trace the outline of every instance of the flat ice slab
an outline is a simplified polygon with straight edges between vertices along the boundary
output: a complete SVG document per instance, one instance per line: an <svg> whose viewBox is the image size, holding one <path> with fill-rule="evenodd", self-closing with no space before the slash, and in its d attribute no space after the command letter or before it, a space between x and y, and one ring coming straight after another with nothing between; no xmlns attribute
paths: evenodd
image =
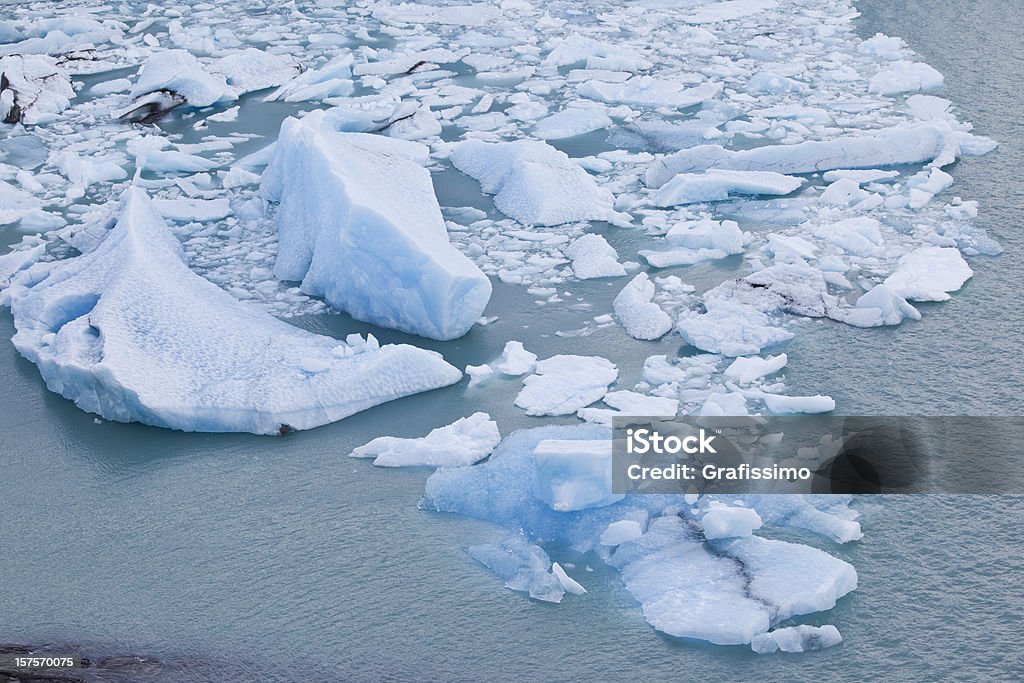
<svg viewBox="0 0 1024 683"><path fill-rule="evenodd" d="M447 426L436 428L424 437L416 438L379 437L354 450L349 456L363 458L375 457L373 464L380 467L442 466L461 466L470 465L486 457L500 443L501 437L496 423L487 413L477 412L470 416L462 418Z"/></svg>
<svg viewBox="0 0 1024 683"><path fill-rule="evenodd" d="M612 215L613 196L565 154L544 142L527 140L493 143L470 139L456 145L450 159L457 169L479 181L483 192L494 195L495 207L504 214L526 225L555 225L574 221L607 220Z"/></svg>
<svg viewBox="0 0 1024 683"><path fill-rule="evenodd" d="M264 197L280 202L276 216L280 246L274 273L283 280L301 281L304 292L320 297L359 320L436 339L448 340L464 335L480 317L491 295L491 283L474 263L451 245L428 171L404 155L408 145L420 145L362 133L341 133L330 129L321 115L314 113L301 119L289 118L283 124L273 160L265 171L261 188Z"/></svg>
<svg viewBox="0 0 1024 683"><path fill-rule="evenodd" d="M34 271L26 286L16 282L8 291L17 332L12 341L21 353L38 366L48 388L75 402L79 407L113 421L136 422L188 431L275 433L320 426L389 400L458 382L462 374L435 353L400 344L379 347L372 336L365 341L354 334L350 344L301 330L237 300L217 286L191 272L183 260L180 246L141 189L126 190L116 225L93 251L72 259L35 266L48 268L43 275Z"/></svg>
<svg viewBox="0 0 1024 683"><path fill-rule="evenodd" d="M660 188L653 198L655 205L664 207L702 202L723 201L734 195L786 195L798 189L803 183L802 179L770 171L744 171L711 169L701 173L681 173L677 175Z"/></svg>
<svg viewBox="0 0 1024 683"><path fill-rule="evenodd" d="M951 163L960 152L959 142L966 134L954 132L945 122L929 122L910 126L897 126L869 133L849 135L823 141L806 141L791 145L770 145L738 151L730 150L718 145L701 145L686 149L658 160L648 168L645 181L649 187L661 187L679 173L692 173L715 169L750 171L768 171L783 174L798 174L841 169L878 168L932 162L945 154Z"/></svg>

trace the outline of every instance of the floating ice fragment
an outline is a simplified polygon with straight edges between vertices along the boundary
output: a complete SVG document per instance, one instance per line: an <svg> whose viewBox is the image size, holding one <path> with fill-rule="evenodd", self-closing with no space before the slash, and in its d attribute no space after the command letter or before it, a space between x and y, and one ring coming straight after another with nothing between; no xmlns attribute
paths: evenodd
<svg viewBox="0 0 1024 683"><path fill-rule="evenodd" d="M180 245L157 215L144 191L131 187L125 193L116 225L92 251L72 259L50 263L42 276L7 289L17 332L12 341L21 353L37 365L49 388L87 410L112 421L136 422L188 431L244 431L268 435L315 427L396 398L457 382L462 375L435 353L404 345L388 345L377 350L340 358L331 353L338 341L307 332L240 302L215 285L191 272L182 259ZM314 358L330 366L312 375L302 370Z"/></svg>
<svg viewBox="0 0 1024 683"><path fill-rule="evenodd" d="M901 257L896 271L883 282L891 292L907 300L920 301L944 301L950 298L949 292L958 291L973 273L957 248L928 246L919 248L912 252Z"/></svg>
<svg viewBox="0 0 1024 683"><path fill-rule="evenodd" d="M445 467L470 465L486 457L500 443L501 437L496 423L487 413L477 412L470 416L462 418L447 426L434 429L426 437L415 438L379 437L353 451L349 457L366 458L375 456L374 465L384 467L410 467L414 466Z"/></svg>
<svg viewBox="0 0 1024 683"><path fill-rule="evenodd" d="M548 555L540 547L529 542L521 532L511 534L498 544L488 544L471 546L467 551L471 556L506 581L506 587L515 591L527 592L532 598L548 602L560 602L565 592L561 582L550 571L551 561Z"/></svg>
<svg viewBox="0 0 1024 683"><path fill-rule="evenodd" d="M643 530L642 526L639 522L632 520L622 520L610 523L601 534L599 541L602 545L609 546L617 546L640 538L643 534Z"/></svg>
<svg viewBox="0 0 1024 683"><path fill-rule="evenodd" d="M515 405L525 410L528 415L568 415L602 398L607 392L608 388L618 377L617 367L605 358L591 356L557 355L537 363L535 373L523 379L524 387L515 399Z"/></svg>
<svg viewBox="0 0 1024 683"><path fill-rule="evenodd" d="M565 154L544 142L524 140L513 142L490 143L472 139L457 144L451 155L451 161L457 169L479 181L483 192L494 195L495 208L523 224L542 225L557 225L566 222L609 219L613 212L613 197L609 191L598 186L594 180Z"/></svg>
<svg viewBox="0 0 1024 683"><path fill-rule="evenodd" d="M264 197L280 203L276 215L280 247L274 271L280 279L301 281L303 291L320 297L357 319L437 339L453 339L466 333L482 314L492 292L489 280L470 260L451 245L427 169L394 152L397 141L361 133L339 133L327 129L317 112L300 119L289 118L283 123L274 158L263 175L261 190Z"/></svg>
<svg viewBox="0 0 1024 683"><path fill-rule="evenodd" d="M818 627L805 625L781 628L758 635L751 642L751 647L754 652L761 654L768 654L780 651L794 653L819 650L834 646L842 642L842 637L837 628L831 624Z"/></svg>
<svg viewBox="0 0 1024 683"><path fill-rule="evenodd" d="M790 145L772 145L736 151L716 145L699 145L659 159L648 168L644 182L650 187L661 187L679 173L690 173L714 169L757 171L771 171L784 174L797 174L838 169L873 168L940 161L949 164L960 154L988 152L992 147L988 144L975 143L975 136L953 130L947 122L934 121L910 126L898 126L867 133L849 135L821 141L807 141Z"/></svg>
<svg viewBox="0 0 1024 683"><path fill-rule="evenodd" d="M756 511L750 508L715 504L704 515L701 521L705 538L709 540L713 540L736 537L750 536L752 532L762 526L762 520Z"/></svg>
<svg viewBox="0 0 1024 683"><path fill-rule="evenodd" d="M646 273L640 273L617 295L613 302L613 308L615 315L631 337L641 340L655 340L665 335L672 327L672 320L653 300L656 291L655 286Z"/></svg>
<svg viewBox="0 0 1024 683"><path fill-rule="evenodd" d="M553 562L551 569L552 573L556 578L566 592L575 595L581 595L587 592L583 586L569 576L558 562Z"/></svg>
<svg viewBox="0 0 1024 683"><path fill-rule="evenodd" d="M61 112L68 107L75 94L69 74L52 56L37 54L11 54L0 58L0 121L7 123L23 123L27 125L36 125L51 121Z"/></svg>
<svg viewBox="0 0 1024 683"><path fill-rule="evenodd" d="M787 357L785 353L774 356L768 356L767 358L751 357L736 358L724 372L724 376L741 384L749 384L756 380L779 371L787 365Z"/></svg>
<svg viewBox="0 0 1024 683"><path fill-rule="evenodd" d="M664 207L702 202L723 201L733 195L786 195L798 189L803 183L802 179L768 171L743 171L711 169L702 173L680 173L660 188L653 198L654 205Z"/></svg>
<svg viewBox="0 0 1024 683"><path fill-rule="evenodd" d="M493 367L499 373L511 376L519 376L533 371L536 365L537 355L526 350L520 341L508 341L504 347L501 358Z"/></svg>
<svg viewBox="0 0 1024 683"><path fill-rule="evenodd" d="M614 248L609 245L605 238L597 234L589 233L578 238L565 250L565 254L572 260L572 266L575 276L581 280L598 278L623 276L627 273L622 265L618 260L618 255Z"/></svg>

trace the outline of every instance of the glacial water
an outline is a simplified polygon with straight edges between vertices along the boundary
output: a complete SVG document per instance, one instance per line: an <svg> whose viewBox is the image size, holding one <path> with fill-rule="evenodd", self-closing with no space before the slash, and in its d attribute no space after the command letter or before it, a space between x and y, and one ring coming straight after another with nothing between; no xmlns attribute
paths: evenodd
<svg viewBox="0 0 1024 683"><path fill-rule="evenodd" d="M418 435L476 410L489 410L504 432L536 423L511 405L520 383L511 379L473 392L460 385L390 403L323 428L282 438L184 434L135 425L100 423L43 387L35 368L6 343L0 345L0 453L0 642L53 643L60 652L152 655L163 664L140 681L444 680L863 680L1018 679L1024 675L1019 635L1024 569L1019 535L1024 519L1024 497L886 497L859 500L865 539L842 547L803 537L855 564L861 587L831 610L808 621L839 625L843 646L805 655L757 656L744 647L715 647L662 637L646 624L635 602L597 558L550 547L551 555L573 562L589 594L557 605L541 604L504 589L499 579L464 554L466 545L495 540L502 533L480 522L418 510L427 471L380 470L345 455L379 434ZM1002 145L991 155L963 160L953 167L956 194L981 202L980 224L1006 248L1001 257L972 259L975 276L950 302L925 306L922 322L866 331L820 320L797 323L811 328L790 343L787 385L797 393L829 393L848 413L1024 415L1024 374L1019 356L1024 318L1019 302L1024 206L1024 140L1018 27L1024 24L1024 9L996 1L932 3L861 1L861 35L900 35L946 78L945 92L963 117ZM646 355L678 352L684 345L674 334L640 352L617 326L597 330L589 336L559 337L607 310L619 284L592 280L563 288L589 307L539 307L523 288L498 285L487 313L499 319L454 342L430 344L457 366L493 359L507 339L522 339L541 357L560 352L603 355L618 363L623 378L636 378ZM451 171L434 178L442 205L486 204L473 180ZM372 331L385 342L409 339L337 315L299 319L295 323L329 334ZM742 265L739 259L680 270L685 280L701 288ZM610 228L604 233L625 256L635 250L633 233ZM255 129L273 130L286 110L267 107ZM0 338L14 333L7 310L0 314Z"/></svg>

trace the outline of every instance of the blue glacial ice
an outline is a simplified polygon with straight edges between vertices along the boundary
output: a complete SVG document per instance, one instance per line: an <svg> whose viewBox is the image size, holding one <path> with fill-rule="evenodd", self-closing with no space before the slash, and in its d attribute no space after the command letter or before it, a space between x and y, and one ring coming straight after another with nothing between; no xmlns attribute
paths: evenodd
<svg viewBox="0 0 1024 683"><path fill-rule="evenodd" d="M303 331L237 299L190 271L182 257L180 244L157 214L143 189L129 188L123 197L116 223L94 250L72 259L38 263L16 274L7 292L17 332L12 341L20 352L37 365L49 388L74 402L81 408L113 421L131 421L188 431L237 431L272 434L291 429L306 429L328 423L389 400L454 383L462 376L438 354L404 345L379 346L371 336L365 340L355 335L347 343Z"/></svg>
<svg viewBox="0 0 1024 683"><path fill-rule="evenodd" d="M475 264L450 244L428 171L402 154L411 143L360 133L344 133L331 130L320 115L312 114L302 119L290 118L283 123L273 159L264 174L261 188L264 198L279 202L276 213L279 243L275 274L283 280L301 281L303 291L318 296L357 319L435 339L452 339L464 335L480 317L491 295L491 283Z"/></svg>
<svg viewBox="0 0 1024 683"><path fill-rule="evenodd" d="M594 553L620 572L627 590L637 599L649 624L670 635L722 644L748 644L787 620L832 608L837 600L857 587L857 573L851 565L813 546L750 535L754 527L793 527L812 531L843 543L861 535L847 499L832 497L822 502L805 496L754 496L610 495L610 481L604 479L598 444L609 449L609 430L596 426L553 426L517 431L506 438L487 462L472 467L440 468L428 480L422 508L455 513L491 522L512 532L498 545L470 549L471 554L507 581L506 585L545 600L557 601L562 595L549 577L552 562L540 544ZM551 494L572 505L551 505Z"/></svg>

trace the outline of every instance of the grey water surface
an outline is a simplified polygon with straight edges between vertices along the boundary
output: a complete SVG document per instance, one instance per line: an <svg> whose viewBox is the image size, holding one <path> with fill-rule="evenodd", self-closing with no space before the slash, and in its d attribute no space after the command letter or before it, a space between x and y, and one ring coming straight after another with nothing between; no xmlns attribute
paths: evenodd
<svg viewBox="0 0 1024 683"><path fill-rule="evenodd" d="M53 644L55 651L153 656L162 667L110 680L198 681L525 680L623 679L627 680L846 681L1020 680L1024 675L1019 633L1024 602L1024 496L892 496L860 499L865 540L845 546L800 536L856 565L861 587L810 623L835 623L845 636L842 646L806 655L757 656L747 648L709 646L660 636L645 623L636 603L597 558L548 547L555 559L572 562L590 593L559 605L542 604L510 591L464 553L465 546L497 539L502 532L480 522L418 510L427 470L381 470L346 456L351 449L381 434L417 436L475 410L488 410L504 432L539 423L512 406L518 380L472 390L460 385L394 402L322 428L281 438L188 434L98 421L44 388L36 368L3 342L0 356L0 642ZM981 203L979 223L1006 248L1000 257L971 259L976 276L950 302L923 306L924 319L891 329L864 330L812 320L788 347L787 383L795 393L829 393L848 413L1024 415L1021 284L1024 260L1024 131L1018 115L1024 108L1019 30L1024 24L1024 6L1002 2L863 0L859 31L901 36L947 79L944 92L962 118L1001 144L997 152L952 166L955 193ZM678 336L639 348L616 326L581 337L557 337L607 310L621 283L591 281L564 288L591 308L539 308L523 288L498 285L488 313L499 320L454 342L429 344L458 366L492 360L507 339L520 339L541 356L566 352L609 356L618 364L626 387L636 381L646 355L685 351ZM337 335L372 330L383 342L409 339L338 315L297 320L310 329ZM452 172L435 179L442 204L486 203L473 182ZM716 281L738 261L680 270L687 282ZM629 250L630 232L607 229L610 241ZM10 314L0 313L0 338L14 334Z"/></svg>

